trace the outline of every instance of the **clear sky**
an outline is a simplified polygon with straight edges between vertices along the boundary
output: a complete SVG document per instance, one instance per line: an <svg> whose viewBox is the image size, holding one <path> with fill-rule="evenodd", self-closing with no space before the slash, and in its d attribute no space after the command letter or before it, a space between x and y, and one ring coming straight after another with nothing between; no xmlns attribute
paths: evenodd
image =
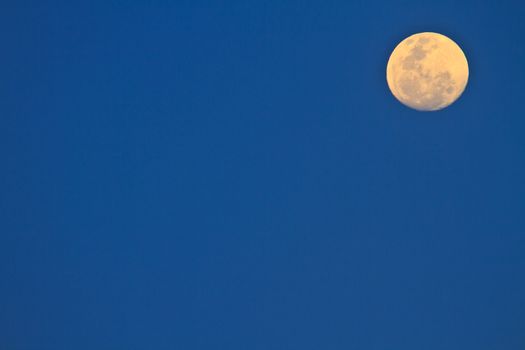
<svg viewBox="0 0 525 350"><path fill-rule="evenodd" d="M0 350L132 349L369 350L523 350L525 346L525 22L525 5L521 0L365 1L33 1L2 2L0 17ZM464 95L448 109L425 114L403 107L389 92L385 77L387 57L400 40L421 30L439 32L452 38L462 47L470 63L470 80Z"/></svg>

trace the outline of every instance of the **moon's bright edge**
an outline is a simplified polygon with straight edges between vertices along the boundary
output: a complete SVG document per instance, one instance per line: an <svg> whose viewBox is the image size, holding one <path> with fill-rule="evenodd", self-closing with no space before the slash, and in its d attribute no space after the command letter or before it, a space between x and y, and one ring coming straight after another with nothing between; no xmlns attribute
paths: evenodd
<svg viewBox="0 0 525 350"><path fill-rule="evenodd" d="M443 109L457 100L463 92L468 82L469 71L467 59L459 46L453 41L447 37L437 33L425 32L412 35L399 43L390 56L387 66L387 81L392 94L402 103L414 109L422 111L433 111Z"/></svg>

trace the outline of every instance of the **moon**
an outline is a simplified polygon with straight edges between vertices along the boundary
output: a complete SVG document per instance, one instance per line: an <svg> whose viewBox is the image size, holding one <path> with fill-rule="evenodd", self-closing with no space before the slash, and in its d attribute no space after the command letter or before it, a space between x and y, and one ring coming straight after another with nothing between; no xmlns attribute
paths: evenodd
<svg viewBox="0 0 525 350"><path fill-rule="evenodd" d="M392 93L400 102L409 107L421 111L435 111L440 110L452 104L461 96L468 82L469 70L467 59L461 48L451 39L441 34L430 32L413 34L399 43L390 56L387 66L387 83Z"/></svg>

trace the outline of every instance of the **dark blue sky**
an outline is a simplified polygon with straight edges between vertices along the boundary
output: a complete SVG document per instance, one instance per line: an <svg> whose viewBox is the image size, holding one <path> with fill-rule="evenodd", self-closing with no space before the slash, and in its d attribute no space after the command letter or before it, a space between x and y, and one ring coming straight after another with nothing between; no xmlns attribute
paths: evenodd
<svg viewBox="0 0 525 350"><path fill-rule="evenodd" d="M521 350L525 348L525 67L525 6L522 1L447 0L443 1L119 1L49 2L37 0L5 2L0 7L0 285L0 350L164 349L439 350ZM388 91L385 78L387 57L401 39L420 31L435 31L449 36L463 48L470 63L470 80L464 95L451 107L436 113L416 113L397 102Z"/></svg>

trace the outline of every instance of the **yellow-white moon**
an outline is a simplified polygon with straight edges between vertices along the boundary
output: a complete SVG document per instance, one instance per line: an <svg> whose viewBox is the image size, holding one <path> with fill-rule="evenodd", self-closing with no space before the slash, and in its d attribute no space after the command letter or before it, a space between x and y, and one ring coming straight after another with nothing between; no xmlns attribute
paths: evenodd
<svg viewBox="0 0 525 350"><path fill-rule="evenodd" d="M399 43L390 56L387 66L387 81L392 94L402 103L411 108L422 111L433 111L443 109L457 100L463 92L468 82L469 71L467 59L459 46L446 36L437 33L423 32L411 36Z"/></svg>

